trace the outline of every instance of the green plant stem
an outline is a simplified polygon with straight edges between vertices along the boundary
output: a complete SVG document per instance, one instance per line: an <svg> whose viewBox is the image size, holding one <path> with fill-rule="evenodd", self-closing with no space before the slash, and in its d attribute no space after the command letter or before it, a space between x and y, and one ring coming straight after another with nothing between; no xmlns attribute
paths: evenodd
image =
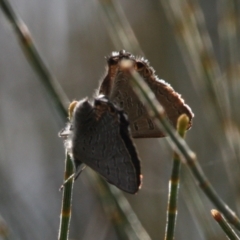
<svg viewBox="0 0 240 240"><path fill-rule="evenodd" d="M132 53L139 54L143 55L140 45L135 35L133 30L130 25L125 15L121 5L120 1L110 0L99 0L100 6L102 9L104 13L104 18L108 31L109 34L116 49L121 50L121 49L125 49L132 52Z"/></svg>
<svg viewBox="0 0 240 240"><path fill-rule="evenodd" d="M210 211L212 212L211 213L213 217L217 222L225 233L230 240L238 240L240 239L235 232L227 222L225 218L221 215L221 213L214 209Z"/></svg>
<svg viewBox="0 0 240 240"><path fill-rule="evenodd" d="M239 187L238 180L240 172L238 169L240 156L239 152L239 110L239 90L240 86L239 81L240 76L239 63L239 28L239 12L236 0L221 0L216 2L220 7L219 27L218 27L220 38L219 37L220 48L223 54L223 63L228 65L227 71L223 72L213 49L214 43L212 42L206 26L204 15L198 0L184 0L180 1L168 0L170 1L161 0L162 4L169 19L173 26L175 35L184 60L192 81L200 96L204 95L204 114L210 118L212 122L216 122L217 133L220 137L212 136L214 141L218 143L220 151L225 154L226 149L231 149L227 151L229 157L227 161L223 161L228 177L230 184L232 184L233 191L238 192Z"/></svg>
<svg viewBox="0 0 240 240"><path fill-rule="evenodd" d="M180 184L180 179L181 161L180 156L178 153L174 152L172 169L171 178L169 184L169 192L168 201L167 214L167 218L165 234L165 240L170 240L174 239L175 228L177 216L177 209L178 195ZM181 115L178 120L178 124L177 129L179 135L183 138L184 138L187 127L189 120L189 118L185 115Z"/></svg>
<svg viewBox="0 0 240 240"><path fill-rule="evenodd" d="M69 179L69 178L72 174L74 170L73 164L71 159L68 153L66 152L65 166L66 168L65 169L64 180L70 179L64 184L63 191L62 205L61 209L60 222L59 231L58 240L68 240L70 222L71 216L72 196L72 193L74 181L74 178Z"/></svg>
<svg viewBox="0 0 240 240"><path fill-rule="evenodd" d="M195 0L184 0L180 1L168 0L170 1L161 0L167 14L174 27L176 36L185 61L187 61L186 65L191 76L193 83L198 90L205 87L204 91L208 96L206 104L212 103L212 111L215 111L215 115L222 121L229 115L229 108L230 110L228 95L226 90L227 88L219 65L213 50L213 45L206 27L204 15L197 1ZM195 81L197 77L199 81Z"/></svg>
<svg viewBox="0 0 240 240"><path fill-rule="evenodd" d="M143 103L146 107L150 116L154 118L156 125L164 131L169 137L170 143L176 150L179 153L184 157L188 166L199 185L203 191L206 195L219 211L221 211L229 222L235 226L240 231L240 221L236 214L229 208L226 204L218 195L212 186L203 172L198 162L195 154L189 147L186 143L176 132L165 117L164 110L163 108L157 100L154 94L149 87L137 72L131 69L132 77L132 84L135 92L139 98Z"/></svg>
<svg viewBox="0 0 240 240"><path fill-rule="evenodd" d="M108 217L110 218L117 233L119 240L124 240L128 239L135 240L152 240L133 211L129 203L124 196L121 191L114 186L110 185L105 185L101 184L101 176L97 175L91 170L85 172L90 176L89 179L91 184L94 188L98 190L99 195L98 196L102 204L104 210ZM116 197L109 197L109 193Z"/></svg>
<svg viewBox="0 0 240 240"><path fill-rule="evenodd" d="M13 9L7 0L0 0L0 5L6 17L12 25L16 35L19 41L25 55L27 59L37 73L49 94L58 111L62 116L65 120L67 118L67 114L66 109L69 102L64 92L49 70L46 66L39 54L34 44L33 40L29 31L27 27L21 19L17 17L17 16Z"/></svg>

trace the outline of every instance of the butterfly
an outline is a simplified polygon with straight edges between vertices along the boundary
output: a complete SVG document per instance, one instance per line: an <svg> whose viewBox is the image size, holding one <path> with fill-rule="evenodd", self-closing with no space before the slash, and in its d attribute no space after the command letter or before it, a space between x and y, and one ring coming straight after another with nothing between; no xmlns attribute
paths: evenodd
<svg viewBox="0 0 240 240"><path fill-rule="evenodd" d="M76 169L83 163L95 170L109 182L124 191L132 194L137 192L140 188L142 179L140 161L135 147L132 138L164 137L165 136L160 129L157 128L152 118L149 116L145 107L135 94L130 84L130 73L124 69L124 61L130 61L135 70L140 74L155 94L157 98L162 105L171 124L175 127L179 116L184 113L189 117L188 130L192 124L193 113L190 108L181 97L169 84L164 81L157 78L154 70L144 58L134 56L130 53L123 50L118 52L114 52L107 59L108 68L106 75L101 83L94 100L90 102L87 98L77 102L73 102L70 106L70 121L67 126L59 135L66 139L66 147L72 156Z"/></svg>
<svg viewBox="0 0 240 240"><path fill-rule="evenodd" d="M124 61L130 61L135 69L141 76L149 86L165 110L166 116L171 124L176 128L178 117L184 113L189 117L188 130L192 125L192 119L194 115L191 110L191 109L184 101L178 93L167 83L163 80L158 79L153 68L149 64L147 60L141 57L136 57L130 53L123 50L118 52L113 52L107 59L108 68L106 75L100 85L98 93L106 96L112 102L125 111L129 119L132 137L137 138L144 138L163 137L165 136L161 130L157 128L152 118L149 116L145 107L135 94L131 86L130 81L131 76L128 71L125 71L124 65Z"/></svg>
<svg viewBox="0 0 240 240"><path fill-rule="evenodd" d="M83 163L85 164L97 172L102 176L110 183L116 186L120 189L124 191L132 194L137 192L141 185L141 178L140 161L135 147L132 141L129 129L129 125L126 114L107 99L104 97L100 97L91 102L87 99L82 100L78 102L73 102L72 107L72 111L70 121L66 129L59 134L61 136L66 138L66 146L71 154L75 165L76 169Z"/></svg>

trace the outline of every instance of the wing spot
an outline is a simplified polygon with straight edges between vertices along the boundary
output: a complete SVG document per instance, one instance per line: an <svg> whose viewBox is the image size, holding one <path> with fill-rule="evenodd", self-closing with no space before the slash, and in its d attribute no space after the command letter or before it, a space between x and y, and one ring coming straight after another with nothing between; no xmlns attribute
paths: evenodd
<svg viewBox="0 0 240 240"><path fill-rule="evenodd" d="M153 123L151 119L146 120L148 121L149 130L150 129L154 129L155 128Z"/></svg>

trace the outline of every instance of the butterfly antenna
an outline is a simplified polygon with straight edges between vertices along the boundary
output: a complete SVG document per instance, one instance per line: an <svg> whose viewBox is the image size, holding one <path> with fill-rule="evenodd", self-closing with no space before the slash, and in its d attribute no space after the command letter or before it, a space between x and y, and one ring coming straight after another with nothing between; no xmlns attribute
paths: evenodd
<svg viewBox="0 0 240 240"><path fill-rule="evenodd" d="M74 176L75 174L74 178L74 182L75 181L86 167L86 165L83 165L83 167L78 169L77 172L75 172Z"/></svg>
<svg viewBox="0 0 240 240"><path fill-rule="evenodd" d="M78 169L77 172L76 172L66 179L64 182L61 186L59 190L60 191L62 191L63 187L71 180L74 179L74 182L76 180L85 168L87 166L84 165L83 167Z"/></svg>

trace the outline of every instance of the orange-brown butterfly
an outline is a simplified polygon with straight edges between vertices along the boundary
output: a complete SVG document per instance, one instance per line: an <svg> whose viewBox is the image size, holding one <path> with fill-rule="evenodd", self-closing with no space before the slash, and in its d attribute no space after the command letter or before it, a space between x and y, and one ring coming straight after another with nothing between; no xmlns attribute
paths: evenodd
<svg viewBox="0 0 240 240"><path fill-rule="evenodd" d="M158 79L153 68L149 65L148 61L141 57L135 57L130 53L123 50L119 52L113 52L110 57L107 58L108 68L107 73L102 82L98 91L98 93L107 96L109 100L125 111L128 116L132 137L137 138L143 138L164 137L164 134L156 126L152 118L150 118L145 108L134 92L129 81L130 81L130 73L124 69L122 62L127 60L132 62L135 69L142 77L146 82L154 93L164 109L167 117L172 125L176 127L178 117L185 113L189 118L188 130L191 127L192 123L193 114L190 108L176 91L167 83L163 80Z"/></svg>

